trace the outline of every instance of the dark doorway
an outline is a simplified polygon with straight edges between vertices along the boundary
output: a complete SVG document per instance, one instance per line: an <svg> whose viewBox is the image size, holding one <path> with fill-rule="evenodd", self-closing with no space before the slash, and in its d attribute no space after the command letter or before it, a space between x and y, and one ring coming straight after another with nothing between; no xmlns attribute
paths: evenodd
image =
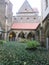
<svg viewBox="0 0 49 65"><path fill-rule="evenodd" d="M2 40L2 34L0 34L0 40Z"/></svg>
<svg viewBox="0 0 49 65"><path fill-rule="evenodd" d="M27 35L27 39L34 40L35 40L35 35L31 32Z"/></svg>
<svg viewBox="0 0 49 65"><path fill-rule="evenodd" d="M25 36L23 32L20 32L18 36L18 37L23 38L25 38Z"/></svg>
<svg viewBox="0 0 49 65"><path fill-rule="evenodd" d="M46 42L48 43L46 43L49 50L49 30L48 28L47 35L47 41Z"/></svg>

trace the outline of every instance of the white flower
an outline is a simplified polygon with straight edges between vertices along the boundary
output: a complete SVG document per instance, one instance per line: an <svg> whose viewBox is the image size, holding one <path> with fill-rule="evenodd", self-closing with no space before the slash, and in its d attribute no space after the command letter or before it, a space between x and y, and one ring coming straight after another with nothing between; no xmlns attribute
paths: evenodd
<svg viewBox="0 0 49 65"><path fill-rule="evenodd" d="M24 62L24 65L26 65L26 62Z"/></svg>

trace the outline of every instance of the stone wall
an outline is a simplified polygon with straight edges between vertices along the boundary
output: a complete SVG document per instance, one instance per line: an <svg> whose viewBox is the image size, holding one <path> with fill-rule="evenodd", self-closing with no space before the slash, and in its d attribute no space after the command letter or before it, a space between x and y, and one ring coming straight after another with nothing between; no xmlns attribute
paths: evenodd
<svg viewBox="0 0 49 65"><path fill-rule="evenodd" d="M11 32L14 32L16 35L16 39L18 39L18 37L19 33L23 32L25 36L26 40L28 35L30 33L32 33L34 36L35 34L35 39L39 41L38 38L37 34L36 36L36 31L34 30L11 30L8 34L8 38Z"/></svg>

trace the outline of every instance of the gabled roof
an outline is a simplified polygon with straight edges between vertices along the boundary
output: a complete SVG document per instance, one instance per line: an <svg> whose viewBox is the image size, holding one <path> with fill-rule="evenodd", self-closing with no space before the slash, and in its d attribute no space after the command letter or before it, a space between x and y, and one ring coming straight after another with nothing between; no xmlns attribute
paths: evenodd
<svg viewBox="0 0 49 65"><path fill-rule="evenodd" d="M11 29L22 30L36 30L39 25L39 23L14 23L11 28Z"/></svg>
<svg viewBox="0 0 49 65"><path fill-rule="evenodd" d="M23 4L19 10L18 13L23 12L32 12L32 9L30 5L27 0L25 0Z"/></svg>

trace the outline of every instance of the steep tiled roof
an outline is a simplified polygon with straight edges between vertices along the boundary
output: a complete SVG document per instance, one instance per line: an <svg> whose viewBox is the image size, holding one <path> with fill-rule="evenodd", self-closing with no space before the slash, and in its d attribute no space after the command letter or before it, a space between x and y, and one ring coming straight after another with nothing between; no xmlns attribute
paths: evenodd
<svg viewBox="0 0 49 65"><path fill-rule="evenodd" d="M35 12L39 12L37 10L37 8L33 8L32 10L32 8L27 0L25 0L21 7L20 8L18 12L18 13L29 12L33 12L31 13Z"/></svg>

